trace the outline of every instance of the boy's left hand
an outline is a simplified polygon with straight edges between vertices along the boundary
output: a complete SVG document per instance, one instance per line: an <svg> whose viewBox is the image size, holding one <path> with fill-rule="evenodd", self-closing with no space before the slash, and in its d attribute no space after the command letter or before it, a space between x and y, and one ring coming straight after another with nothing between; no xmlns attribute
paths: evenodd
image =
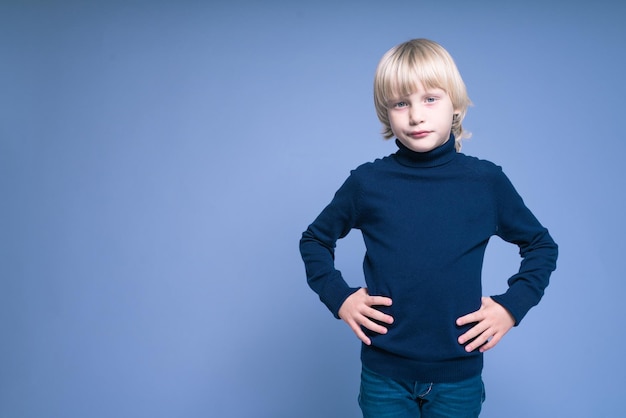
<svg viewBox="0 0 626 418"><path fill-rule="evenodd" d="M461 317L456 320L457 326L462 326L471 323L476 323L472 328L458 338L459 344L464 344L468 341L472 341L464 347L466 351L470 352L478 348L480 352L485 352L497 345L501 338L514 326L515 321L511 314L502 306L489 297L482 297L480 309L476 311Z"/></svg>

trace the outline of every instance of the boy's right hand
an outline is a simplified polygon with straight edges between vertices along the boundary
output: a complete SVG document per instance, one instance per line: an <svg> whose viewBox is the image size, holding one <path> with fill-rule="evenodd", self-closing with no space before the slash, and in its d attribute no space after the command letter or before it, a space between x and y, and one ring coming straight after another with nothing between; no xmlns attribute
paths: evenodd
<svg viewBox="0 0 626 418"><path fill-rule="evenodd" d="M393 317L373 308L373 306L392 306L392 301L390 298L381 296L370 296L366 288L361 288L346 299L340 308L338 313L340 318L346 322L361 341L367 345L371 345L371 341L361 329L361 325L371 331L381 334L386 334L387 328L373 321L374 320L388 324L393 324Z"/></svg>

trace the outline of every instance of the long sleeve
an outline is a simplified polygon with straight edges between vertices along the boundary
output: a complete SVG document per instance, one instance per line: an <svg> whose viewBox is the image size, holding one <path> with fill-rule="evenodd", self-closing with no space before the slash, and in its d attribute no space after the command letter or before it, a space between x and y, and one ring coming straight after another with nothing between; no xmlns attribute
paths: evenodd
<svg viewBox="0 0 626 418"><path fill-rule="evenodd" d="M506 241L518 245L521 259L519 271L508 279L509 289L502 295L493 296L493 299L505 307L514 316L517 326L532 307L539 303L549 282L550 273L555 270L558 253L558 247L548 232L525 205L522 199L504 174L499 170L495 183L495 191L497 211L497 235Z"/></svg>
<svg viewBox="0 0 626 418"><path fill-rule="evenodd" d="M353 176L350 176L337 192L331 202L320 214L302 235L300 242L300 250L305 266L308 284L319 296L321 300L337 319L339 309L347 297L358 289L350 287L343 278L341 272L334 267L334 254L337 240L346 236L352 228L356 226L356 221L358 216L357 203L359 192L357 184Z"/></svg>

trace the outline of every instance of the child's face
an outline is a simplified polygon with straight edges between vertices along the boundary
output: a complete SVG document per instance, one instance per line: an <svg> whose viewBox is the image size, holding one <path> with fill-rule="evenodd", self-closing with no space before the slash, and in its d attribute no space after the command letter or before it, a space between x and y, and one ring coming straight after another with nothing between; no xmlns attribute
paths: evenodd
<svg viewBox="0 0 626 418"><path fill-rule="evenodd" d="M449 96L444 90L436 88L425 89L422 83L417 83L416 91L408 95L396 98L388 103L388 113L390 125L393 133L403 145L416 152L426 152L436 148L445 143L450 137L452 123L455 110Z"/></svg>

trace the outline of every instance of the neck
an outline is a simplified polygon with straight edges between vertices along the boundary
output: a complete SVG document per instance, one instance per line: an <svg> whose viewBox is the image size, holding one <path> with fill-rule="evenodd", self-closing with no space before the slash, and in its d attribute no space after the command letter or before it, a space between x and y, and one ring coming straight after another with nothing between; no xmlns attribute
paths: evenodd
<svg viewBox="0 0 626 418"><path fill-rule="evenodd" d="M399 148L395 155L398 161L403 165L415 167L433 167L445 164L452 160L456 156L455 143L455 139L453 135L450 135L450 137L445 143L434 149L427 152L417 152L408 148L398 140L396 138L396 143Z"/></svg>

